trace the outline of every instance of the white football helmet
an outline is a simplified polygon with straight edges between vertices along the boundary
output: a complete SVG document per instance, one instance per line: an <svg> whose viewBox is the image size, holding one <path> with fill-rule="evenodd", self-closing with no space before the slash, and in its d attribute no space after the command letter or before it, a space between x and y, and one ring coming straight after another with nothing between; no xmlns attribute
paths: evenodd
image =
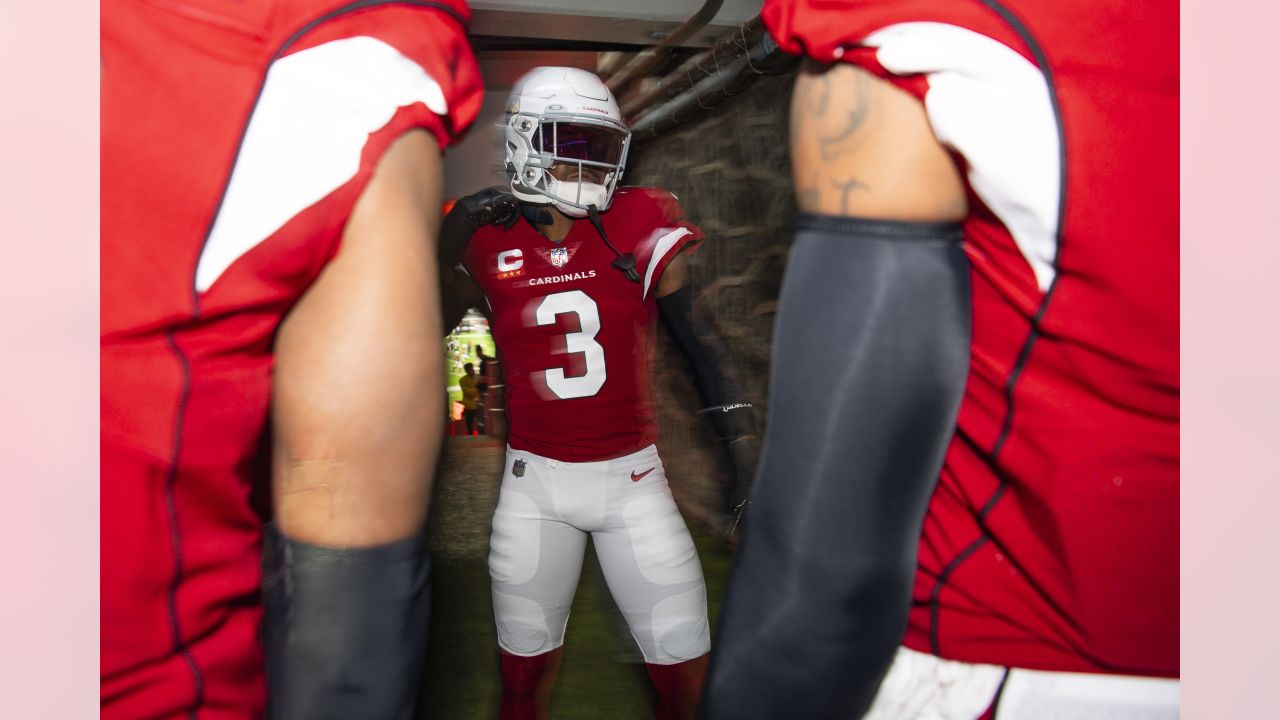
<svg viewBox="0 0 1280 720"><path fill-rule="evenodd" d="M605 84L592 73L572 67L538 67L523 75L514 86L508 106L505 124L505 163L513 194L522 201L539 204L551 204L569 217L585 217L589 206L594 204L599 212L608 209L624 168L630 139L630 130L623 124L617 102ZM558 180L549 171L557 165L577 166L577 173L569 180ZM601 178L584 177L584 172Z"/></svg>

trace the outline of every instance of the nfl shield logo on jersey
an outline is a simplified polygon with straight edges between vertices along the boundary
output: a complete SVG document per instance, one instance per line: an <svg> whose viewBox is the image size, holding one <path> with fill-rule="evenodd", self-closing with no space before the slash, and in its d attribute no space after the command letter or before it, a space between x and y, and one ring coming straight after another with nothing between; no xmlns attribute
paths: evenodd
<svg viewBox="0 0 1280 720"><path fill-rule="evenodd" d="M512 472L515 477L523 477L525 473L526 461L522 459L516 459L513 464Z"/></svg>
<svg viewBox="0 0 1280 720"><path fill-rule="evenodd" d="M578 247L582 245L581 241L576 242L549 248L536 248L536 252L549 264L558 269L562 268L571 261Z"/></svg>

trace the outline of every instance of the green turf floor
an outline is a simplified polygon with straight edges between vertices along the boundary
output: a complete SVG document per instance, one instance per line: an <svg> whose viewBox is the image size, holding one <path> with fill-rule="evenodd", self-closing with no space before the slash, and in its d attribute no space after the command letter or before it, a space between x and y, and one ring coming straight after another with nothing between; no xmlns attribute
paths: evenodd
<svg viewBox="0 0 1280 720"><path fill-rule="evenodd" d="M492 719L498 717L499 667L487 569L487 540L501 464L502 444L487 438L459 437L447 442L434 496L429 535L434 560L432 625L421 717L442 720ZM551 703L551 716L557 720L638 720L652 718L653 697L640 655L608 593L593 548L589 544L577 595L567 628L563 665ZM689 523L706 575L712 629L719 609L730 560L725 542L693 523Z"/></svg>

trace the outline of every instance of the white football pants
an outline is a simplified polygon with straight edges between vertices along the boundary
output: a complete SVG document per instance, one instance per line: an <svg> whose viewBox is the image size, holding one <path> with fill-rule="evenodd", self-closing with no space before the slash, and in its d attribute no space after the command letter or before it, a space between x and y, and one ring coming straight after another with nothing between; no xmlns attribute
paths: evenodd
<svg viewBox="0 0 1280 720"><path fill-rule="evenodd" d="M668 665L699 657L710 650L706 592L700 563L694 544L673 499L655 445L609 461L579 463L561 462L508 447L500 494L493 521L489 562L499 647L516 656L534 656L560 647L579 578L588 532L592 537L607 584L647 663Z"/></svg>
<svg viewBox="0 0 1280 720"><path fill-rule="evenodd" d="M870 710L863 716L863 720L975 720L996 704L995 720L1177 720L1179 716L1180 686L1179 680L1118 675L1041 671L953 661L901 646Z"/></svg>

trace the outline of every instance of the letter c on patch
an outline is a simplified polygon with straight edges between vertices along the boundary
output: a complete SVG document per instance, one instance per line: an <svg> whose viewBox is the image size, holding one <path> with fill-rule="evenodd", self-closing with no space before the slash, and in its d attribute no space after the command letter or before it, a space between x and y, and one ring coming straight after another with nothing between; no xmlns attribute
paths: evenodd
<svg viewBox="0 0 1280 720"><path fill-rule="evenodd" d="M522 251L519 249L514 249L501 252L497 255L497 268L499 272L507 272L519 269L523 266Z"/></svg>

